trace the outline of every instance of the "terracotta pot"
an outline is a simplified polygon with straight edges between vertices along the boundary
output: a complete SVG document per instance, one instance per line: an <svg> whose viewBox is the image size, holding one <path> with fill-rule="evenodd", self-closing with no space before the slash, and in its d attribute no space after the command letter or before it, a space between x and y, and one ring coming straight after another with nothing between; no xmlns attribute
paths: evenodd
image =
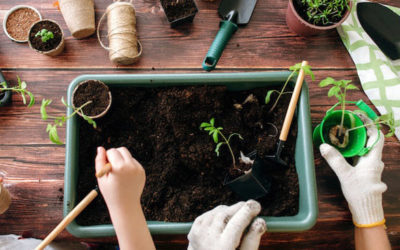
<svg viewBox="0 0 400 250"><path fill-rule="evenodd" d="M74 108L78 108L73 104L75 103L74 100L76 92L78 91L80 87L88 83L89 82L95 82L103 87L108 91L109 101L108 105L107 106L104 111L97 115L93 116L86 115L92 119L97 119L103 117L109 110L111 106L112 101L112 97L111 92L106 84L101 81L97 80L87 80L78 84L73 91L72 96L72 104ZM77 112L78 115L82 117L83 117L81 112Z"/></svg>
<svg viewBox="0 0 400 250"><path fill-rule="evenodd" d="M11 196L8 190L0 183L0 214L2 214L7 211L11 203Z"/></svg>
<svg viewBox="0 0 400 250"><path fill-rule="evenodd" d="M289 0L288 2L288 6L286 14L286 22L289 29L299 35L304 37L317 35L324 31L333 29L337 27L343 23L347 18L349 15L351 11L352 5L352 1L349 2L350 6L349 10L348 10L340 21L332 25L328 26L318 26L311 24L302 18L297 12L294 6L293 1L294 0Z"/></svg>
<svg viewBox="0 0 400 250"><path fill-rule="evenodd" d="M87 37L91 35L95 32L95 17L94 4L93 0L59 0L60 9L67 25L73 37L80 39Z"/></svg>
<svg viewBox="0 0 400 250"><path fill-rule="evenodd" d="M46 19L42 20L41 20L33 24L30 29L28 37L28 43L31 49L32 49L39 53L49 56L56 56L62 53L64 49L65 43L63 30L62 30L60 25L56 22L52 20ZM61 32L62 37L60 42L57 47L51 50L47 51L42 51L37 49L33 47L31 42L30 35L31 34L34 26L42 22L51 22L57 25L59 28Z"/></svg>

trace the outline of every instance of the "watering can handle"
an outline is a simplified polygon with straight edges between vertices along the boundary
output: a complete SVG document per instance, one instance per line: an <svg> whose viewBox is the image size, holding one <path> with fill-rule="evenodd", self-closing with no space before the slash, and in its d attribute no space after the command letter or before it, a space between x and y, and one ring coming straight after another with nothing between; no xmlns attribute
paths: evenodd
<svg viewBox="0 0 400 250"><path fill-rule="evenodd" d="M289 105L282 128L281 133L279 139L283 142L287 140L288 135L292 121L297 104L302 87L303 81L304 81L305 73L303 69L303 67L308 65L308 61L303 61L301 67L292 96Z"/></svg>

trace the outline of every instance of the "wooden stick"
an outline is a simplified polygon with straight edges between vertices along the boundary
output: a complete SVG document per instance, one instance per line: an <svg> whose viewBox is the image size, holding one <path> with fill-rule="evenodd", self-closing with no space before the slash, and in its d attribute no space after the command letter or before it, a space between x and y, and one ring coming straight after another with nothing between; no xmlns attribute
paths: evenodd
<svg viewBox="0 0 400 250"><path fill-rule="evenodd" d="M286 141L289 132L293 117L297 105L298 99L302 88L303 80L304 82L305 73L303 69L301 68L296 82L295 88L293 92L287 112L285 118L284 122L279 139L282 141ZM307 61L303 61L301 67L309 65Z"/></svg>
<svg viewBox="0 0 400 250"><path fill-rule="evenodd" d="M107 163L107 164L103 166L103 167L100 171L96 173L96 177L99 178L110 172L112 169L112 167L110 163Z"/></svg>
<svg viewBox="0 0 400 250"><path fill-rule="evenodd" d="M98 193L98 192L97 188L93 190L79 203L53 230L35 249L36 250L41 250L43 249L55 239L57 235L63 231L68 225L70 223L97 197Z"/></svg>

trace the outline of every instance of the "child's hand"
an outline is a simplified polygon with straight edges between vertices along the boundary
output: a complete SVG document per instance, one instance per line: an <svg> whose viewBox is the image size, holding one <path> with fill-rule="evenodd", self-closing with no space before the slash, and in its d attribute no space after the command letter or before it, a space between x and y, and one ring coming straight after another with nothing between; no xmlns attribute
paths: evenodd
<svg viewBox="0 0 400 250"><path fill-rule="evenodd" d="M118 210L123 209L130 209L134 207L140 206L140 199L145 183L145 172L141 164L134 159L125 147L117 148L118 149L113 148L106 151L102 146L97 149L97 154L95 162L96 172L100 171L103 166L109 162L112 166L111 172L99 178L98 179L99 188L111 212L115 206Z"/></svg>

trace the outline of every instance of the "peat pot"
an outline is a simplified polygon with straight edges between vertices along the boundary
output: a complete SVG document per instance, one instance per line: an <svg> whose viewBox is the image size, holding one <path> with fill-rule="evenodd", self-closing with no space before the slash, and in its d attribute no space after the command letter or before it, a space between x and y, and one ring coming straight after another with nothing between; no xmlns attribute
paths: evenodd
<svg viewBox="0 0 400 250"><path fill-rule="evenodd" d="M277 217L261 217L266 221L269 232L285 232L302 231L310 229L316 222L318 211L317 195L313 151L311 122L308 89L308 85L304 82L297 109L298 132L295 150L295 164L298 175L299 185L299 213L293 216ZM164 86L203 85L226 85L229 91L238 91L270 86L281 86L285 81L291 72L258 72L254 73L230 73L208 74L169 74L147 75L143 74L137 75L82 75L73 80L68 89L68 101L70 106L72 92L80 82L91 79L99 80L111 87L146 87L151 88ZM80 121L79 117L75 116L67 121L65 177L63 212L65 217L78 203L77 196L77 187L79 171L79 131ZM112 224L102 225L84 226L80 225L74 220L67 228L70 233L77 237L83 238L115 236L115 232ZM193 222L177 222L147 221L151 234L188 234ZM68 116L73 112L69 107ZM292 86L296 83L292 81Z"/></svg>

